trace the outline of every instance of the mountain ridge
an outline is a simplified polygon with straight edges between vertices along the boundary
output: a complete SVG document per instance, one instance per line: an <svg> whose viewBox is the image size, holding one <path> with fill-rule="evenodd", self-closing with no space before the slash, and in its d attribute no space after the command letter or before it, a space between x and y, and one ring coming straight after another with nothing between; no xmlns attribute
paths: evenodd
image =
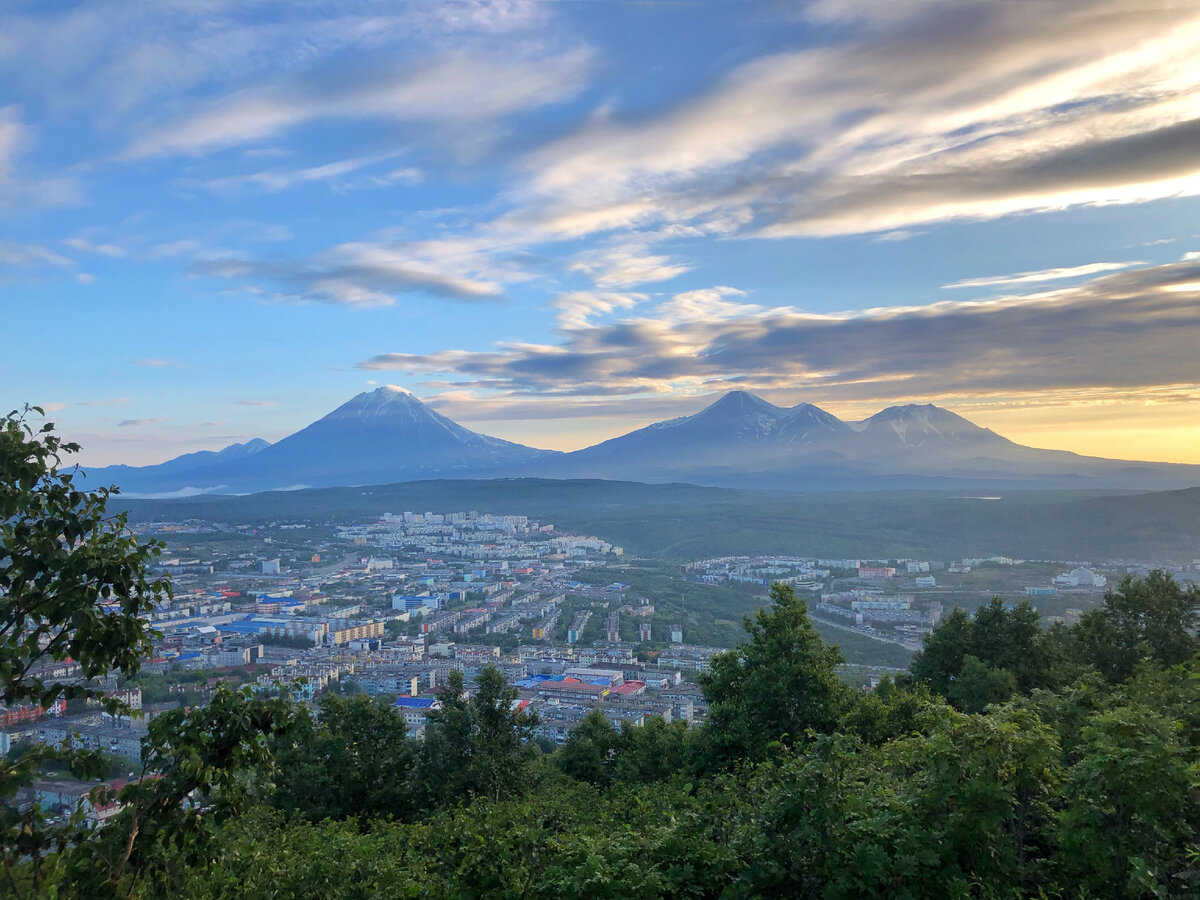
<svg viewBox="0 0 1200 900"><path fill-rule="evenodd" d="M809 402L782 408L744 390L728 392L694 414L661 421L572 452L544 450L475 432L439 413L402 388L387 386L357 395L304 428L270 445L259 439L219 451L201 451L148 467L116 466L88 472L88 477L112 479L129 494L247 493L265 490L379 484L436 478L545 477L692 483L728 487L768 487L785 490L869 490L917 487L1168 489L1200 485L1200 466L1107 459L1022 446L947 409L927 403L890 406L858 422L847 422Z"/></svg>

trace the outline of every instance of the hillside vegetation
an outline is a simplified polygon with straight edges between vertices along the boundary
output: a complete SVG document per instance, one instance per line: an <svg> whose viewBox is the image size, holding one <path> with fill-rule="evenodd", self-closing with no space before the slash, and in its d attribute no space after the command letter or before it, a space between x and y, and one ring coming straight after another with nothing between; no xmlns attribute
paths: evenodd
<svg viewBox="0 0 1200 900"><path fill-rule="evenodd" d="M639 555L678 559L727 554L796 553L836 557L860 556L948 558L997 554L1036 559L1120 559L1189 561L1200 554L1200 488L1169 492L1096 495L1088 492L1014 492L991 501L950 492L790 493L589 480L497 479L477 481L441 480L356 488L337 488L178 500L114 500L114 508L127 510L134 521L197 519L231 523L277 520L349 521L386 512L472 509L500 514L526 514L565 528L597 534Z"/></svg>

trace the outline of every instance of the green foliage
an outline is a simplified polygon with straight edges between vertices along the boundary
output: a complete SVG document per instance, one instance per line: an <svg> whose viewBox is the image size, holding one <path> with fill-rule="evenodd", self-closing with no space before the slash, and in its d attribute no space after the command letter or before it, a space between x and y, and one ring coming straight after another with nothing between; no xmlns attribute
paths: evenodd
<svg viewBox="0 0 1200 900"><path fill-rule="evenodd" d="M743 894L839 898L944 898L974 896L973 887L983 887L982 896L1029 895L1040 875L1032 850L1051 821L1050 798L1058 776L1053 734L1027 712L996 718L946 714L929 736L912 736L866 750L846 736L822 737L805 754L762 769L750 783L755 813L741 851L750 862L740 879Z"/></svg>
<svg viewBox="0 0 1200 900"><path fill-rule="evenodd" d="M412 793L408 781L414 751L402 716L389 703L357 693L346 699L328 692L321 697L317 718L306 710L300 710L288 729L273 738L272 748L277 767L273 804L283 810L294 811L314 821L355 817L408 819L413 815Z"/></svg>
<svg viewBox="0 0 1200 900"><path fill-rule="evenodd" d="M866 744L877 745L918 733L926 733L942 711L943 704L923 686L902 687L889 678L884 678L874 690L863 694L850 706L842 722L842 730L854 735Z"/></svg>
<svg viewBox="0 0 1200 900"><path fill-rule="evenodd" d="M139 891L161 896L176 891L187 870L212 864L218 852L213 838L217 827L248 806L257 779L268 776L273 763L266 738L288 727L292 709L282 698L253 697L248 688L238 693L220 685L207 706L189 711L179 709L161 715L152 722L143 747L143 776L110 797L104 790L97 794L97 803L118 799L123 807L116 817L102 828L61 849L62 878L58 886L59 897L129 896Z"/></svg>
<svg viewBox="0 0 1200 900"><path fill-rule="evenodd" d="M105 506L115 489L80 491L75 486L76 472L62 468L62 455L78 451L77 445L62 442L49 423L35 431L27 422L28 413L42 410L27 407L24 414L12 412L0 424L0 703L49 705L57 700L94 700L109 713L128 712L124 705L95 687L91 679L113 673L132 678L151 649L151 631L143 615L171 593L168 579L151 580L147 571L160 545L139 542L127 531L125 515L108 516ZM123 810L101 829L87 829L83 806L61 821L48 821L39 803L22 810L16 796L52 761L80 779L105 775L106 761L100 753L33 745L0 764L0 836L7 893L14 896L103 897L169 890L184 869L210 862L213 830L247 803L248 775L270 764L264 737L288 716L288 708L280 702L218 689L207 708L167 713L153 721L143 743L144 777L119 791ZM50 680L42 666L70 659L79 666L82 678ZM97 807L113 799L99 785L90 798Z"/></svg>
<svg viewBox="0 0 1200 900"><path fill-rule="evenodd" d="M1074 632L1075 651L1080 661L1093 666L1111 681L1124 681L1130 678L1139 664L1145 662L1166 666L1178 664L1190 659L1200 648L1195 632L1200 604L1200 587L1185 591L1165 572L1155 569L1144 579L1126 575L1116 589L1106 592L1102 606L1085 614Z"/></svg>
<svg viewBox="0 0 1200 900"><path fill-rule="evenodd" d="M1054 684L1060 676L1061 643L1056 633L1047 633L1040 628L1038 612L1025 601L1010 611L999 598L994 598L976 611L973 619L961 608L953 608L926 638L923 650L914 656L910 668L913 678L950 700L960 711L981 712L988 703L1002 702L1018 691L1024 693Z"/></svg>
<svg viewBox="0 0 1200 900"><path fill-rule="evenodd" d="M1196 754L1184 748L1180 724L1136 703L1096 715L1082 731L1082 756L1070 772L1064 807L1059 815L1057 860L1068 883L1078 884L1085 893L1100 896L1143 897L1195 896L1200 889L1200 869L1184 853L1197 848L1200 801Z"/></svg>
<svg viewBox="0 0 1200 900"><path fill-rule="evenodd" d="M384 823L362 835L348 823L302 824L259 815L226 830L226 852L213 870L195 874L184 895L201 900L252 897L293 898L523 897L530 898L602 898L716 897L735 875L739 864L733 849L735 795L729 790L628 792L599 793L586 786L570 783L550 786L526 796L498 802L482 798L418 824Z"/></svg>
<svg viewBox="0 0 1200 900"><path fill-rule="evenodd" d="M476 795L498 800L519 793L524 787L529 768L538 751L533 739L537 718L516 705L518 693L493 666L487 666L479 673L476 696L466 699L461 672L452 669L448 677L448 687L441 692L441 708L431 712L413 774L413 785L420 803L427 807L444 807Z"/></svg>
<svg viewBox="0 0 1200 900"><path fill-rule="evenodd" d="M848 701L848 691L834 671L843 660L837 649L824 643L810 621L805 605L790 586L776 583L771 590L772 606L745 620L749 640L731 652L714 657L710 671L700 678L709 706L709 719L703 735L705 765L725 766L740 760L765 760L772 745L793 746L806 740L806 732L828 733L834 727Z"/></svg>
<svg viewBox="0 0 1200 900"><path fill-rule="evenodd" d="M1003 668L993 668L969 653L964 659L961 670L946 691L947 698L956 708L969 713L982 713L989 704L1005 702L1017 691L1017 681L1011 672Z"/></svg>
<svg viewBox="0 0 1200 900"><path fill-rule="evenodd" d="M598 708L588 714L573 730L554 758L559 770L569 777L601 787L615 783L646 784L666 781L684 771L689 760L690 745L687 724L680 721L667 722L660 717L649 718L641 727L624 725L619 731Z"/></svg>
<svg viewBox="0 0 1200 900"><path fill-rule="evenodd" d="M621 741L621 733L599 709L594 709L572 730L554 758L558 768L569 777L598 786L605 786L612 782L612 769Z"/></svg>
<svg viewBox="0 0 1200 900"><path fill-rule="evenodd" d="M309 638L302 635L292 635L263 633L258 636L258 640L265 645L269 645L300 649L304 649L313 648L314 642Z"/></svg>
<svg viewBox="0 0 1200 900"><path fill-rule="evenodd" d="M56 700L95 700L111 713L122 711L125 707L85 681L114 670L131 676L150 649L151 632L143 616L160 598L170 596L170 581L149 579L147 568L160 549L156 543L139 543L127 530L125 515L107 516L104 508L113 488L84 492L75 488L75 471L62 467L62 455L78 452L78 445L62 442L49 422L36 431L26 419L39 408L27 407L0 420L0 704L51 706ZM24 749L15 759L0 761L0 840L9 877L20 860L27 861L29 890L40 891L45 854L69 842L80 826L79 818L52 826L37 805L22 813L15 804L18 792L33 781L45 762L54 761L77 777L90 778L104 774L104 761L96 754L35 744ZM41 667L70 658L79 665L84 680L50 680Z"/></svg>

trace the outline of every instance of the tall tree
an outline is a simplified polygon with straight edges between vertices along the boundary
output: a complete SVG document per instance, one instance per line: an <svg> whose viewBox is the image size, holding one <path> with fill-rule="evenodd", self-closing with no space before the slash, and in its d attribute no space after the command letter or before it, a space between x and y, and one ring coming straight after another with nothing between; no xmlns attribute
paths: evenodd
<svg viewBox="0 0 1200 900"><path fill-rule="evenodd" d="M1025 600L1010 610L1000 598L994 598L970 616L961 608L954 608L926 638L923 649L914 656L910 668L913 678L950 700L960 709L973 712L982 711L980 703L1001 702L1016 690L1026 693L1036 688L1051 686L1059 676L1057 663L1062 641L1042 631L1038 612Z"/></svg>
<svg viewBox="0 0 1200 900"><path fill-rule="evenodd" d="M1200 648L1195 634L1200 606L1200 586L1185 591L1166 571L1154 570L1144 579L1129 575L1123 578L1116 589L1106 592L1102 606L1083 615L1075 631L1077 654L1081 662L1093 666L1111 681L1127 681L1132 675L1140 662L1163 666L1175 665L1190 659Z"/></svg>
<svg viewBox="0 0 1200 900"><path fill-rule="evenodd" d="M412 812L412 795L408 779L414 750L403 717L391 704L359 693L346 698L328 692L320 698L317 718L305 710L298 716L294 725L271 742L279 771L273 801L281 809L299 811L312 820L355 817L408 819Z"/></svg>
<svg viewBox="0 0 1200 900"><path fill-rule="evenodd" d="M114 672L133 677L152 648L152 632L144 614L172 595L169 580L150 578L149 565L162 549L156 542L141 543L129 532L125 515L108 515L105 504L116 489L78 490L75 468L63 466L63 457L80 449L60 439L49 422L35 429L29 418L41 409L28 407L0 419L0 703L48 708L58 700L93 700L111 713L130 712L123 703L103 692L93 679ZM75 777L92 778L102 775L102 759L73 747L26 746L14 759L0 759L0 837L6 893L15 896L99 897L128 895L151 881L165 888L173 866L210 859L212 826L246 797L247 772L270 764L264 737L288 716L283 702L220 690L208 708L171 713L153 722L143 745L144 778L119 792L124 809L101 830L86 828L81 809L64 821L49 821L38 803L21 808L16 797L51 759L63 762ZM98 784L92 799L97 804L112 799ZM66 679L55 672L77 666Z"/></svg>
<svg viewBox="0 0 1200 900"><path fill-rule="evenodd" d="M732 651L714 657L710 671L700 678L709 706L709 717L705 727L705 750L710 762L721 766L740 758L763 759L772 744L793 745L805 742L808 730L823 734L833 730L848 700L848 691L834 670L844 659L837 647L826 645L812 624L805 605L791 586L777 583L770 589L771 607L759 610L753 619L746 617L744 625L750 639Z"/></svg>
<svg viewBox="0 0 1200 900"><path fill-rule="evenodd" d="M523 789L528 767L537 752L533 737L538 718L518 705L518 693L493 666L487 666L479 673L476 696L467 698L461 671L451 670L447 686L440 693L441 708L431 712L413 773L413 783L420 802L427 806L448 806L473 796L491 797L496 800L518 793Z"/></svg>
<svg viewBox="0 0 1200 900"><path fill-rule="evenodd" d="M7 707L26 705L48 709L58 700L93 700L112 713L127 712L124 704L95 687L90 680L115 670L127 676L134 674L151 648L151 630L143 615L171 593L168 579L151 580L147 566L162 550L155 542L139 543L126 527L126 516L105 513L112 487L86 492L75 487L75 469L64 465L63 456L79 451L77 444L63 442L49 422L37 428L30 423L31 414L43 415L41 408L28 407L0 419L0 703ZM15 760L0 760L0 841L9 878L21 860L28 860L29 886L35 893L41 889L42 859L48 851L69 841L79 823L50 826L38 805L22 813L16 805L17 793L39 774L44 763L51 758L63 761L78 778L100 775L95 756L69 747L48 747L37 743L25 746ZM55 665L78 666L78 678L51 678Z"/></svg>

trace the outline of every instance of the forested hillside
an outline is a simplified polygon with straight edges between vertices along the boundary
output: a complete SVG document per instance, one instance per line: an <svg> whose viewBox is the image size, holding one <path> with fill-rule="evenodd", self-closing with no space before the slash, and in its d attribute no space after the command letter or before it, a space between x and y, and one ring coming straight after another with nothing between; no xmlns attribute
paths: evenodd
<svg viewBox="0 0 1200 900"><path fill-rule="evenodd" d="M1029 559L1149 559L1191 561L1200 538L1200 487L1181 491L1100 495L1094 492L1014 491L993 499L963 496L962 492L911 491L815 493L711 488L685 484L648 484L594 480L492 479L428 481L376 486L263 493L244 496L159 500L114 499L114 508L128 512L134 521L179 521L191 518L223 523L259 523L274 520L328 522L413 510L476 509L495 513L516 512L603 537L638 555L684 560L717 555L803 552L815 555L955 558L994 553Z"/></svg>

